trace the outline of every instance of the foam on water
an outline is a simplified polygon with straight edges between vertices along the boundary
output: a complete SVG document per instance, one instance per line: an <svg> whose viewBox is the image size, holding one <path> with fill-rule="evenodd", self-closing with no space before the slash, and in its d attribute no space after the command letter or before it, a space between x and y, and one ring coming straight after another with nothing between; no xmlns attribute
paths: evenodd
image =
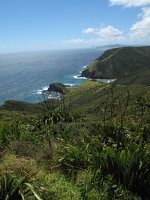
<svg viewBox="0 0 150 200"><path fill-rule="evenodd" d="M73 78L77 79L86 80L87 78L86 77L82 77L79 75L74 75Z"/></svg>
<svg viewBox="0 0 150 200"><path fill-rule="evenodd" d="M46 86L42 87L43 88L37 90L36 93L38 95L47 95L47 98L50 99L59 99L62 98L58 95L60 95L58 92L58 94L54 92L47 92L48 88L48 86ZM82 80L83 80L83 81L87 79L86 77L80 77L81 72L88 66L83 66L82 65L81 70L78 75L73 75L73 77L72 75L73 79ZM75 83L65 82L66 83L62 83L68 87L68 88L71 87L77 87L81 84L79 82Z"/></svg>
<svg viewBox="0 0 150 200"><path fill-rule="evenodd" d="M37 91L36 93L40 95L41 94L43 94L43 90L44 91L48 90L48 86L44 86L44 87L38 90Z"/></svg>
<svg viewBox="0 0 150 200"><path fill-rule="evenodd" d="M47 98L50 99L55 99L59 100L63 97L62 96L59 92L50 92L47 94Z"/></svg>
<svg viewBox="0 0 150 200"><path fill-rule="evenodd" d="M68 87L75 87L79 85L79 84L68 83L64 83L64 85L66 85Z"/></svg>

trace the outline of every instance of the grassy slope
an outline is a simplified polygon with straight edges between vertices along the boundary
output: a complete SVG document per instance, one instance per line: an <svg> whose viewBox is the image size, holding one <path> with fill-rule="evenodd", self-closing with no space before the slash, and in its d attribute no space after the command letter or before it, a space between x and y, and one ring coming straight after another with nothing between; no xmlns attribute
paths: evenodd
<svg viewBox="0 0 150 200"><path fill-rule="evenodd" d="M81 112L85 112L87 110L95 112L94 111L92 107L93 107L93 105L97 104L97 100L98 102L101 97L102 97L102 93L108 88L111 86L107 85L106 85L100 82L96 81L88 81L84 83L78 88L72 89L71 88L68 94L68 96L66 96L66 101L69 95L69 99L71 95L71 102L72 108L74 111Z"/></svg>
<svg viewBox="0 0 150 200"><path fill-rule="evenodd" d="M87 113L85 114L92 113L94 114L99 113L99 112L102 105L103 104L111 100L111 96L112 88L113 88L115 95L119 97L123 97L129 89L130 93L130 94L134 100L139 96L144 96L148 99L150 99L150 87L148 86L144 87L141 85L135 85L123 86L116 84L114 86L110 84L104 84L98 81L88 81L84 83L78 88L72 89L70 89L70 93L69 91L68 96L66 94L66 102L71 101L72 109L74 111L76 111L82 113ZM70 97L71 95L71 99L70 101Z"/></svg>
<svg viewBox="0 0 150 200"><path fill-rule="evenodd" d="M30 103L13 100L9 100L5 102L1 107L0 105L0 119L7 120L12 121L10 120L15 120L30 121L30 119L34 118L42 114L48 110L49 109L53 109L58 104L57 101L49 100L48 101L43 99L43 102L39 103Z"/></svg>
<svg viewBox="0 0 150 200"><path fill-rule="evenodd" d="M111 101L111 97L112 85L110 84L105 84L98 81L86 81L85 83L81 84L81 86L77 88L69 88L68 92L67 93L64 97L64 102L66 110L69 109L73 112L79 113L85 115L91 114L96 116L101 110L102 105L107 102ZM51 108L53 109L58 107L56 106L61 104L60 102L54 101L49 100L45 102L43 101L42 103L34 104L16 101L10 100L12 101L6 101L4 105L0 107L0 115L1 119L9 120L16 119L26 119L30 117L35 117L45 112L49 109ZM135 85L121 86L120 84L116 84L113 87L116 96L120 97L126 95L127 90L129 90L132 97L134 99L139 96L144 96L148 99L150 99L150 87L148 86L144 87L141 85Z"/></svg>

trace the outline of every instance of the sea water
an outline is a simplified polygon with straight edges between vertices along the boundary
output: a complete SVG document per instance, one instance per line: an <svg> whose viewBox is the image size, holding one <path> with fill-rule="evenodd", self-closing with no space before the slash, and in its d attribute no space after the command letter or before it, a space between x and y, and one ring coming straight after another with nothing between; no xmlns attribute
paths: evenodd
<svg viewBox="0 0 150 200"><path fill-rule="evenodd" d="M99 56L103 53L100 50L95 48L95 49L66 50L60 50L37 52L20 53L4 54L0 54L0 104L3 104L7 100L16 100L35 103L41 101L42 97L42 90L47 89L49 84L54 82L58 82L70 85L75 87L79 85L86 80L83 78L79 78L78 76L84 68L88 65Z"/></svg>

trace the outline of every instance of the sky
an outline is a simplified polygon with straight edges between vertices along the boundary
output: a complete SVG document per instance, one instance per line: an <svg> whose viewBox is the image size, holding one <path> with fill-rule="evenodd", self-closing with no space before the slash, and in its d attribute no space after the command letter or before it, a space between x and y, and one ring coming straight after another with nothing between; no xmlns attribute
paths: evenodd
<svg viewBox="0 0 150 200"><path fill-rule="evenodd" d="M52 49L88 48L98 46L114 44L137 45L150 45L150 0L0 0L0 53L14 52L47 50Z"/></svg>

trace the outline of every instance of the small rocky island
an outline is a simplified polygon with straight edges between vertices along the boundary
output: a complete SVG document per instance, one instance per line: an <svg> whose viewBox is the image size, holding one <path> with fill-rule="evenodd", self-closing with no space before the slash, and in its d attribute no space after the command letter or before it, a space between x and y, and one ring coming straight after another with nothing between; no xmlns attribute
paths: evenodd
<svg viewBox="0 0 150 200"><path fill-rule="evenodd" d="M63 95L64 94L65 94L67 90L67 86L61 83L51 83L49 86L48 90L46 91L51 92L57 92Z"/></svg>
<svg viewBox="0 0 150 200"><path fill-rule="evenodd" d="M43 90L42 93L45 95L47 95L47 98L52 99L61 99L64 94L66 94L68 86L69 87L71 86L67 85L63 85L65 84L54 82L56 83L51 83L48 88L47 90Z"/></svg>

